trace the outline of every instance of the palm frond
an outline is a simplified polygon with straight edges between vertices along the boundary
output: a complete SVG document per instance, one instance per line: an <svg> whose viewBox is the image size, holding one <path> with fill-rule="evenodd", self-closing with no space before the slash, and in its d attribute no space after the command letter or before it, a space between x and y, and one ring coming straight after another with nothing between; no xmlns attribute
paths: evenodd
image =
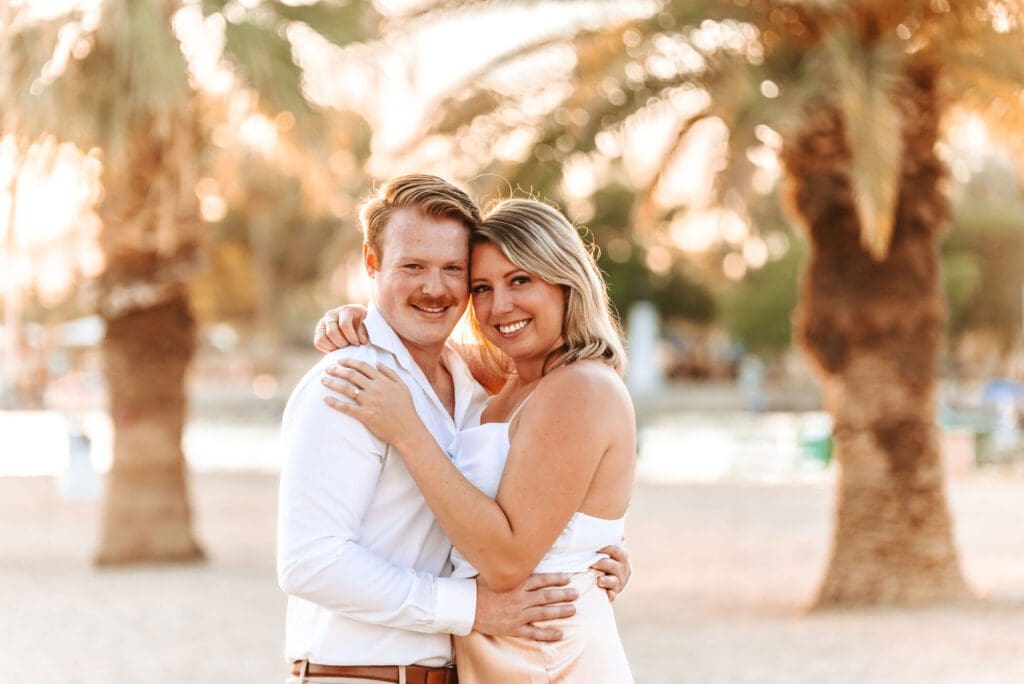
<svg viewBox="0 0 1024 684"><path fill-rule="evenodd" d="M836 103L843 117L844 129L851 155L850 172L854 200L861 227L861 242L876 260L883 260L887 254L895 223L895 212L899 189L903 144L903 115L895 99L902 77L903 52L899 47L883 40L868 47L847 32L835 31L826 40L824 48L829 58L836 81Z"/></svg>
<svg viewBox="0 0 1024 684"><path fill-rule="evenodd" d="M107 2L103 7L100 22L92 34L85 33L74 15L26 26L8 40L7 80L3 91L10 112L18 112L18 129L30 138L59 130L63 139L73 141L85 148L103 147L108 155L118 155L133 131L153 136L171 135L175 127L167 118L186 104L190 96L183 55L169 24L172 5L164 3ZM90 46L84 55L75 55L59 40L64 31L77 32Z"/></svg>
<svg viewBox="0 0 1024 684"><path fill-rule="evenodd" d="M285 36L280 35L273 24L265 26L254 22L247 21L235 24L227 23L225 27L225 57L233 66L244 84L259 93L267 100L272 108L278 111L289 111L299 116L312 112L309 104L302 94L303 72L293 59L292 46Z"/></svg>
<svg viewBox="0 0 1024 684"><path fill-rule="evenodd" d="M662 181L672 164L688 141L689 135L696 124L708 118L708 108L704 109L680 122L674 135L673 141L669 144L665 153L657 165L651 178L644 186L634 201L629 223L632 229L639 232L652 229L658 221L657 208L654 200L655 194Z"/></svg>
<svg viewBox="0 0 1024 684"><path fill-rule="evenodd" d="M606 5L609 9L621 8L622 3L615 0L430 0L406 10L389 16L389 20L406 25L416 21L441 17L457 12L461 13L485 11L501 8L533 8L544 5L566 6L574 4L587 9L599 8Z"/></svg>
<svg viewBox="0 0 1024 684"><path fill-rule="evenodd" d="M453 133L477 116L491 113L501 104L509 102L510 98L498 93L486 78L496 71L523 61L543 51L559 45L574 44L578 57L577 73L583 67L593 73L601 69L604 62L621 61L622 32L632 27L633 22L620 23L593 29L574 29L567 35L544 36L538 39L526 41L485 62L447 89L432 108L440 114L426 124L420 136ZM577 82L585 87L590 81L577 74ZM489 109L479 105L486 102L490 103Z"/></svg>
<svg viewBox="0 0 1024 684"><path fill-rule="evenodd" d="M266 0L259 6L259 10L274 15L270 23L280 26L292 22L301 22L335 45L341 46L360 41L376 35L381 17L374 9L372 3L343 0L323 0L310 4L298 5L275 0Z"/></svg>

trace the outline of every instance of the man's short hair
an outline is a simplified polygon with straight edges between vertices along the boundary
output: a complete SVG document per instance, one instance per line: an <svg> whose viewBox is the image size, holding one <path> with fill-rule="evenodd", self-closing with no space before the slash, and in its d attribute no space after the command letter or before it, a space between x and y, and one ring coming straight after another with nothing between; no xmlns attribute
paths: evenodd
<svg viewBox="0 0 1024 684"><path fill-rule="evenodd" d="M379 258L383 256L383 233L394 209L417 208L423 215L438 218L449 218L462 222L471 233L480 222L480 212L476 204L466 192L440 177L423 174L409 174L392 179L379 188L377 192L361 206L359 215L364 235L364 241Z"/></svg>

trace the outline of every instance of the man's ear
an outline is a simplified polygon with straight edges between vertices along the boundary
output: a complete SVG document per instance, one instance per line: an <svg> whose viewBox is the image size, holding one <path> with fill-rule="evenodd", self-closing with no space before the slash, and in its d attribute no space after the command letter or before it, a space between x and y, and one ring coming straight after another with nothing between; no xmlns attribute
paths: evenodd
<svg viewBox="0 0 1024 684"><path fill-rule="evenodd" d="M363 245L363 254L364 266L368 275L371 279L375 278L375 274L380 270L380 261L379 257L369 244L364 242Z"/></svg>

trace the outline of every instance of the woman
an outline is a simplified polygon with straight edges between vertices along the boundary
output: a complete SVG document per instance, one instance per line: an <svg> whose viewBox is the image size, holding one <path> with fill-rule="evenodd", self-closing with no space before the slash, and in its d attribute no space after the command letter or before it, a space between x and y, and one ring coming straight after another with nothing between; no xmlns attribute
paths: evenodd
<svg viewBox="0 0 1024 684"><path fill-rule="evenodd" d="M558 624L564 635L560 642L542 643L515 637L495 638L476 633L454 639L461 682L632 682L607 595L595 585L597 550L621 540L625 513L629 504L636 449L635 424L631 401L621 379L625 358L618 328L610 314L605 287L594 261L575 228L557 210L534 200L507 200L490 211L471 240L471 326L493 365L510 369L509 379L485 407L480 426L461 432L454 462L432 439L416 413L406 387L391 370L345 360L329 370L325 385L355 401L326 397L329 406L358 419L400 455L455 549L452 555L456 576L479 576L495 590L513 589L532 572L569 572L580 594L575 615Z"/></svg>

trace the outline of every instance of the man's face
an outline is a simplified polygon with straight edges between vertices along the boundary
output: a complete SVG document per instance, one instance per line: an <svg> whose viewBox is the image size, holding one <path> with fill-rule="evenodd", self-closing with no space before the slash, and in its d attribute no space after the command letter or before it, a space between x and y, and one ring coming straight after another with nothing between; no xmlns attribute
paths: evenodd
<svg viewBox="0 0 1024 684"><path fill-rule="evenodd" d="M416 208L397 209L391 216L383 232L382 256L364 247L364 259L368 274L375 282L376 302L383 316L405 343L421 349L435 349L443 345L466 308L468 301L468 277L469 231L461 222L454 219L424 216Z"/></svg>

